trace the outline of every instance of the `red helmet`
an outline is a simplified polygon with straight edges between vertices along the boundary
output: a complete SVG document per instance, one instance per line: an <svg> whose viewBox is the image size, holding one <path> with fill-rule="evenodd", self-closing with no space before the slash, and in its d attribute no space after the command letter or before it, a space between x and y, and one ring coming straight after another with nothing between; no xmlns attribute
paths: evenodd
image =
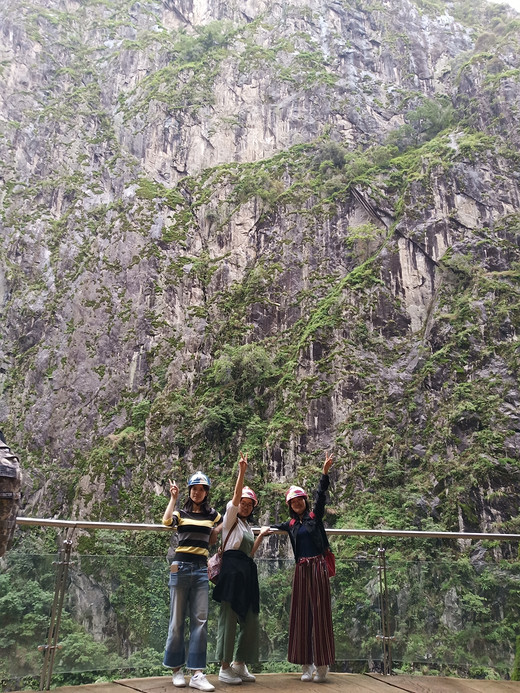
<svg viewBox="0 0 520 693"><path fill-rule="evenodd" d="M250 487L246 486L244 488L243 486L241 498L247 498L252 500L253 501L253 505L254 509L257 506L258 502L257 497L255 493Z"/></svg>
<svg viewBox="0 0 520 693"><path fill-rule="evenodd" d="M286 503L289 503L293 498L301 497L306 499L308 498L307 494L304 489L298 486L292 485L288 490L286 494Z"/></svg>

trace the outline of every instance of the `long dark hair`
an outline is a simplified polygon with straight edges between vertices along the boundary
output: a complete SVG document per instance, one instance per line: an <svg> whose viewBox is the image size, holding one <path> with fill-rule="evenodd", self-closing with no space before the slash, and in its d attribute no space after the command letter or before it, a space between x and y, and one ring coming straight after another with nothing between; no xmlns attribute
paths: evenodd
<svg viewBox="0 0 520 693"><path fill-rule="evenodd" d="M300 519L300 515L293 510L291 505L292 504L288 503L289 513L291 518L298 520ZM310 506L308 498L305 498L306 509L304 513L303 514L304 516L309 512L310 508Z"/></svg>

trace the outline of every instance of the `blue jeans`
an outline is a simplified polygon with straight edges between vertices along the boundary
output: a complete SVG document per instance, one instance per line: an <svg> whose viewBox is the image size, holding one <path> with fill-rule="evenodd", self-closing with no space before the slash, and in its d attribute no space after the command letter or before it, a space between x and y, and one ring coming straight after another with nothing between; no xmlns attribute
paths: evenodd
<svg viewBox="0 0 520 693"><path fill-rule="evenodd" d="M178 565L178 571L171 573L169 582L170 592L170 618L167 642L166 642L163 665L172 668L182 667L185 663L188 669L204 669L206 665L208 604L208 594L209 588L207 567L196 563L175 561L172 565ZM189 614L190 631L187 663L185 655L185 620Z"/></svg>

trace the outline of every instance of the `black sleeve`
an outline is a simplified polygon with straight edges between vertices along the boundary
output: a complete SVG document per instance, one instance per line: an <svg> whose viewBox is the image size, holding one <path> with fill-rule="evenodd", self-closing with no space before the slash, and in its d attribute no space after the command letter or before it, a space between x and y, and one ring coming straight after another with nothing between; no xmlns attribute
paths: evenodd
<svg viewBox="0 0 520 693"><path fill-rule="evenodd" d="M326 493L328 489L330 484L330 480L328 475L322 474L319 482L317 490L315 496L315 501L313 511L315 515L318 520L323 520L325 512L325 507L327 494Z"/></svg>

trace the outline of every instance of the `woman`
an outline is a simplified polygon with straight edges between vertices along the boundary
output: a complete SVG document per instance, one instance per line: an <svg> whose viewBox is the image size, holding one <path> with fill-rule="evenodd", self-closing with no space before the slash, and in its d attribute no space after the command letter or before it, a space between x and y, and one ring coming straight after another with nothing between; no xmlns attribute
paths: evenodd
<svg viewBox="0 0 520 693"><path fill-rule="evenodd" d="M215 526L221 521L221 515L209 505L210 479L200 471L192 475L188 482L189 496L182 510L174 511L180 488L170 480L170 500L162 519L162 523L167 526L176 526L178 535L178 543L170 569L170 622L164 657L164 665L173 669L173 686L184 687L186 683L182 667L186 664L187 669L193 670L189 686L204 691L215 691L214 687L207 679L203 671L206 665L208 602L208 578L207 567L208 547L215 534ZM190 621L190 635L187 661L185 655L184 623L188 613Z"/></svg>
<svg viewBox="0 0 520 693"><path fill-rule="evenodd" d="M320 683L325 681L329 666L335 662L335 652L331 606L329 577L324 555L329 546L323 523L327 490L329 486L329 478L328 473L333 462L333 458L327 454L322 470L322 474L318 487L313 511L309 512L309 503L307 494L301 487L291 486L287 492L286 498L291 520L271 527L288 533L295 556L296 565L293 581L289 633L288 661L302 665L302 681L312 681Z"/></svg>
<svg viewBox="0 0 520 693"><path fill-rule="evenodd" d="M244 681L251 682L255 681L255 677L249 672L245 662L258 662L259 612L259 590L257 569L252 557L269 529L266 526L256 540L248 522L257 504L256 494L248 487L244 487L244 479L247 468L247 455L240 454L238 475L232 499L227 504L222 527L222 544L224 548L222 566L218 581L213 591L213 599L221 603L218 627L217 642L217 657L221 662L219 680L228 684L240 684ZM233 662L237 624L240 625L235 658Z"/></svg>

